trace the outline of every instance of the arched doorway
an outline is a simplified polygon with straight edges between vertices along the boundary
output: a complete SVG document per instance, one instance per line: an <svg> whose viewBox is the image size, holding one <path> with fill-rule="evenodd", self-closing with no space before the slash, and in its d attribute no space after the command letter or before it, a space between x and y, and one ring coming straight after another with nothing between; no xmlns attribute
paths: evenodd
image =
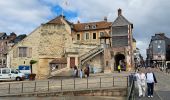
<svg viewBox="0 0 170 100"><path fill-rule="evenodd" d="M122 54L116 54L115 57L115 63L114 70L118 70L118 67L120 60L123 61L124 65L125 64L124 60L125 62L125 56ZM120 68L125 70L127 69L125 68ZM122 65L121 67L123 67Z"/></svg>

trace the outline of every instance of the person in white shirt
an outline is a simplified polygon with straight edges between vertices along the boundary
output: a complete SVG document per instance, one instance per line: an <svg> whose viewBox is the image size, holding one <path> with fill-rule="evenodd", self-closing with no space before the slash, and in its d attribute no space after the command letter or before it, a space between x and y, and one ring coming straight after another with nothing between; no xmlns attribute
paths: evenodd
<svg viewBox="0 0 170 100"><path fill-rule="evenodd" d="M154 83L158 83L157 82L156 78L150 67L148 67L148 72L146 74L146 78L147 86L148 90L147 88L148 96L149 97L153 97Z"/></svg>
<svg viewBox="0 0 170 100"><path fill-rule="evenodd" d="M139 97L143 96L144 97L145 96L146 84L146 78L145 73L143 73L140 69L137 74L136 72L137 85L138 87Z"/></svg>
<svg viewBox="0 0 170 100"><path fill-rule="evenodd" d="M83 76L83 72L81 68L80 70L80 76L81 80Z"/></svg>

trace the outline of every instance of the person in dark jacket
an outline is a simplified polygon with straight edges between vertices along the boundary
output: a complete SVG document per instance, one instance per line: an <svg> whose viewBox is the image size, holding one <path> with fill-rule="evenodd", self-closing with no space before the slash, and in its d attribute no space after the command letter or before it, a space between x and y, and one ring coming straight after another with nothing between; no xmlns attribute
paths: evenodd
<svg viewBox="0 0 170 100"><path fill-rule="evenodd" d="M151 68L149 66L147 70L149 71L146 73L146 77L147 87L148 97L152 97L153 98L154 84L155 83L157 83L157 81L154 73L153 73Z"/></svg>

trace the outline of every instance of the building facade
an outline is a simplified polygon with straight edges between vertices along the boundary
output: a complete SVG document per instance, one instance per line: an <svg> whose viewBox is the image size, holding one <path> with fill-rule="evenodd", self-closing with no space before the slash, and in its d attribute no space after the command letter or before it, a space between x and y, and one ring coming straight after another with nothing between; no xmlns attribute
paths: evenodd
<svg viewBox="0 0 170 100"><path fill-rule="evenodd" d="M121 9L118 10L118 15L117 19L113 22L108 22L106 16L103 21L83 23L79 22L75 24L70 22L63 16L59 16L50 21L46 23L41 25L37 28L24 39L13 47L8 54L8 64L12 67L16 68L19 66L29 66L29 62L36 59L37 63L33 65L33 73L37 74L36 78L48 78L49 76L60 75L71 75L71 70L75 65L79 68L84 69L88 64L91 69L99 69L105 72L109 72L117 70L117 66L121 59L125 64L125 70L133 68L133 61L132 34L133 24L126 20L121 13ZM64 61L64 63L61 62Z"/></svg>
<svg viewBox="0 0 170 100"><path fill-rule="evenodd" d="M155 34L155 36L152 36L149 46L147 50L147 60L148 66L155 66L155 65L159 67L165 66L166 61L169 61L170 59L169 54L170 54L169 50L170 52L170 46L169 48L170 44L170 39L167 37L166 37L164 33L157 33L159 34Z"/></svg>

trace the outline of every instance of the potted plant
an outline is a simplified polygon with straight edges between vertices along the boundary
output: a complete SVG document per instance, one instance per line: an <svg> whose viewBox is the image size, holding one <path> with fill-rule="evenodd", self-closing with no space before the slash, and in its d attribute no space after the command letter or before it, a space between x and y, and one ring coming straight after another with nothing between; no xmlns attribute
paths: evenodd
<svg viewBox="0 0 170 100"><path fill-rule="evenodd" d="M30 64L31 74L29 76L29 80L35 80L35 78L36 74L32 73L32 65L38 62L34 60L30 60Z"/></svg>

